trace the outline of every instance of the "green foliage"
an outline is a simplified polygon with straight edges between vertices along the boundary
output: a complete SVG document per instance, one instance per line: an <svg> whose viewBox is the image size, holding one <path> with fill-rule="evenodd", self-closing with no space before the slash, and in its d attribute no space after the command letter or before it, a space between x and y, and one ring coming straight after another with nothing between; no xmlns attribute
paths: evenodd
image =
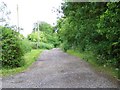
<svg viewBox="0 0 120 90"><path fill-rule="evenodd" d="M25 65L21 67L15 68L2 68L0 71L0 76L6 76L16 74L22 72L28 68L32 63L36 61L38 57L43 50L39 49L37 50L31 50L31 52L29 52L25 53L23 57L25 61Z"/></svg>
<svg viewBox="0 0 120 90"><path fill-rule="evenodd" d="M30 42L32 49L37 49L38 47L37 48L38 43L36 42Z"/></svg>
<svg viewBox="0 0 120 90"><path fill-rule="evenodd" d="M54 48L54 45L49 43L39 42L41 43L35 42L31 42L31 45L33 49L50 49Z"/></svg>
<svg viewBox="0 0 120 90"><path fill-rule="evenodd" d="M104 35L104 40L103 39L102 42L104 41L105 45L104 43L103 45L104 47L99 48L102 49L104 48L104 53L102 52L98 52L98 54L102 56L106 59L108 60L105 62L109 62L111 65L111 63L114 65L112 66L119 67L119 65L118 65L120 62L120 53L119 55L120 51L120 29L118 28L120 28L119 24L120 18L119 14L120 16L120 4L119 2L117 3L107 3L107 7L108 7L106 11L100 16L100 22L99 20L97 27L98 25L98 30L97 32L103 37ZM111 60L112 58L112 61Z"/></svg>
<svg viewBox="0 0 120 90"><path fill-rule="evenodd" d="M70 46L66 43L65 42L60 45L60 46L65 52L70 49Z"/></svg>
<svg viewBox="0 0 120 90"><path fill-rule="evenodd" d="M59 40L61 41L62 45L61 45L65 51L68 49L76 49L82 52L83 51L92 51L96 57L97 58L96 61L101 65L106 65L111 66L115 68L120 68L120 26L119 24L120 20L120 2L116 2L112 3L108 2L99 2L101 3L91 2L92 3L84 2L80 3L76 2L73 3L69 2L65 2L62 7L61 9L63 10L64 16L65 17L60 18L57 23L58 32Z"/></svg>
<svg viewBox="0 0 120 90"><path fill-rule="evenodd" d="M54 48L54 45L49 43L45 43L41 42L38 47L41 49L50 49Z"/></svg>
<svg viewBox="0 0 120 90"><path fill-rule="evenodd" d="M55 33L53 27L45 22L40 22L39 24L39 31L35 31L38 30L38 27L37 26L34 28L32 33L28 35L27 39L28 37L28 40L32 41L31 42L32 48L37 49L38 48L42 49L40 48L49 49L59 46L59 43L57 33Z"/></svg>
<svg viewBox="0 0 120 90"><path fill-rule="evenodd" d="M24 52L25 53L30 52L32 49L31 43L26 39L23 39L22 42L22 49Z"/></svg>
<svg viewBox="0 0 120 90"><path fill-rule="evenodd" d="M33 42L37 42L38 40L42 42L47 42L47 39L43 31L39 32L35 31L37 32L34 32L28 35L28 40L32 41ZM38 39L38 32L39 34L40 37Z"/></svg>
<svg viewBox="0 0 120 90"><path fill-rule="evenodd" d="M39 23L39 31L42 31L49 34L53 32L53 29L51 25L45 22L39 22L35 24L38 24ZM38 30L38 26L36 25L35 26L33 30L33 32L37 32L35 31ZM35 28L36 28L36 29L35 30Z"/></svg>
<svg viewBox="0 0 120 90"><path fill-rule="evenodd" d="M22 47L22 42L18 37L19 33L16 32L8 28L2 27L4 28L0 28L2 31L2 35L1 40L2 46L1 44L2 48L2 58L1 63L2 61L2 67L19 67L23 65L24 65L24 59L22 57L24 54L23 45Z"/></svg>

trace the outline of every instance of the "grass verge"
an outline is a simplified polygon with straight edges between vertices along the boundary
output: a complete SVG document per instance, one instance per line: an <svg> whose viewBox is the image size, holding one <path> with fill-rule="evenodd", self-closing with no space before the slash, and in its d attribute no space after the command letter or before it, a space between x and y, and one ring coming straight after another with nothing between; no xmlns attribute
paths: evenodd
<svg viewBox="0 0 120 90"><path fill-rule="evenodd" d="M72 50L67 50L67 52L68 54L76 56L88 62L89 64L90 62L90 66L91 64L93 68L98 71L103 72L117 79L118 79L118 72L115 68L108 66L104 67L106 66L100 65L96 62L96 58L94 56L92 52L80 52Z"/></svg>
<svg viewBox="0 0 120 90"><path fill-rule="evenodd" d="M31 65L32 65L32 63L36 61L38 57L43 50L41 49L35 49L37 50L32 50L24 55L25 63L27 63L23 66L18 68L8 69L4 68L1 70L0 71L0 76L6 76L16 74L21 72L25 70Z"/></svg>

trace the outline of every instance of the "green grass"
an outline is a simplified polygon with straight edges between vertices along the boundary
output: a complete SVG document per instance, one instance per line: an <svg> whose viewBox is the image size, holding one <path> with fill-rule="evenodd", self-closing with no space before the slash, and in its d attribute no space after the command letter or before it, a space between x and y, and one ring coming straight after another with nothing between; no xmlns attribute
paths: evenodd
<svg viewBox="0 0 120 90"><path fill-rule="evenodd" d="M90 52L80 52L72 50L68 50L67 52L68 54L76 56L82 59L83 60L87 61L89 64L90 62L90 64L94 69L98 71L103 72L117 79L118 79L118 72L115 68L108 66L104 67L103 65L99 65L96 61L96 57L94 56L92 52L88 51Z"/></svg>
<svg viewBox="0 0 120 90"><path fill-rule="evenodd" d="M25 71L31 64L32 66L32 63L36 61L38 57L43 50L41 49L35 49L37 50L32 50L24 55L25 63L27 63L23 66L18 68L8 69L4 68L1 70L0 71L0 76L6 76L15 74Z"/></svg>

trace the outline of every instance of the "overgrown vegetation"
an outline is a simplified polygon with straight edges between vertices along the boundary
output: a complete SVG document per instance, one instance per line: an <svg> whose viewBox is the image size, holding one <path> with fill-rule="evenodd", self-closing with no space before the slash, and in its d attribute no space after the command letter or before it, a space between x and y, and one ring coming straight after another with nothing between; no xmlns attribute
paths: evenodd
<svg viewBox="0 0 120 90"><path fill-rule="evenodd" d="M120 24L120 2L98 2L100 3L92 2L81 2L83 3L77 2L65 2L62 6L62 12L64 13L64 17L63 17L58 20L57 27L59 31L58 32L60 38L58 39L62 42L61 47L66 51L70 49L78 50L80 52L87 52L91 51L94 55L96 58L96 62L101 65L106 66L112 67L117 69L119 74L118 76L120 79Z"/></svg>
<svg viewBox="0 0 120 90"><path fill-rule="evenodd" d="M2 57L1 61L2 63L2 67L8 67L10 68L23 66L25 63L23 57L23 55L27 52L31 50L32 49L28 49L29 47L29 46L28 44L26 49L26 43L22 41L19 37L19 33L15 31L10 29L10 28L1 27L0 29L2 30L1 41L2 50L2 54L1 59Z"/></svg>
<svg viewBox="0 0 120 90"><path fill-rule="evenodd" d="M35 50L31 50L31 52L27 52L26 55L25 53L23 58L25 61L25 65L21 67L15 68L10 69L12 68L4 68L0 70L1 74L0 72L0 76L5 76L12 75L17 73L22 72L28 68L32 63L36 61L38 57L43 50L42 49L40 50L41 49L37 49Z"/></svg>
<svg viewBox="0 0 120 90"><path fill-rule="evenodd" d="M35 24L35 25L33 29L33 32L32 33L28 35L28 40L30 40L32 45L32 48L37 49L37 48L41 49L42 48L47 49L51 49L58 46L59 44L59 43L58 39L57 34L54 29L51 25L45 22L38 22L36 23ZM39 30L38 28L39 25Z"/></svg>

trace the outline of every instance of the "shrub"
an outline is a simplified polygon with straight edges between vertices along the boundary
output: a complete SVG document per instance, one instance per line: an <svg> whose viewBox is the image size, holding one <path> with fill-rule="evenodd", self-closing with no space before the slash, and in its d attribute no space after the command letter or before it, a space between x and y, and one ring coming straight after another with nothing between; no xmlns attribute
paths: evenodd
<svg viewBox="0 0 120 90"><path fill-rule="evenodd" d="M62 49L63 50L66 52L69 48L70 50L70 46L68 44L64 43L63 42L60 46Z"/></svg>
<svg viewBox="0 0 120 90"><path fill-rule="evenodd" d="M22 48L24 51L24 53L26 53L30 51L31 51L32 47L30 41L26 40L28 39L23 39L22 42Z"/></svg>
<svg viewBox="0 0 120 90"><path fill-rule="evenodd" d="M33 49L38 49L36 48L43 49L50 49L54 48L54 45L49 43L40 42L38 46L38 42L31 42L31 45Z"/></svg>
<svg viewBox="0 0 120 90"><path fill-rule="evenodd" d="M42 49L50 49L54 48L54 45L53 44L40 42L39 44L39 48Z"/></svg>
<svg viewBox="0 0 120 90"><path fill-rule="evenodd" d="M37 49L37 42L30 42L32 49Z"/></svg>
<svg viewBox="0 0 120 90"><path fill-rule="evenodd" d="M2 32L2 36L1 41L2 45L1 43L2 47L2 52L1 59L2 57L1 63L2 61L2 67L11 67L11 68L15 67L19 67L23 65L24 65L24 59L21 57L25 54L24 53L22 42L18 37L19 35L20 34L8 28L3 27L5 28L1 28Z"/></svg>

